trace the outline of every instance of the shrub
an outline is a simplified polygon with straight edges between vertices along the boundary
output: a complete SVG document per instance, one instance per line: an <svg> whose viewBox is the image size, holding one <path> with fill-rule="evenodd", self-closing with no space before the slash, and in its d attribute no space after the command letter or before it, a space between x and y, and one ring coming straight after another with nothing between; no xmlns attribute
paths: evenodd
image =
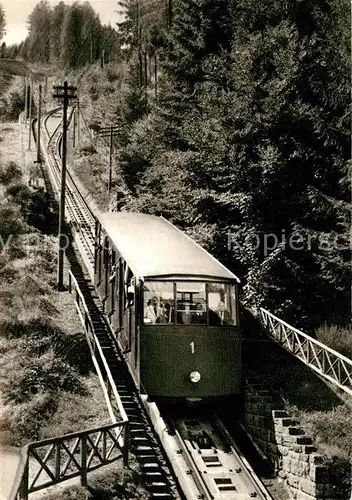
<svg viewBox="0 0 352 500"><path fill-rule="evenodd" d="M22 371L18 371L9 375L9 387L5 390L4 399L6 403L11 403L20 404L29 401L36 394L55 391L59 389L79 394L85 394L86 390L78 377L77 371L65 361L57 357L52 353L46 353L38 359L30 359L28 365Z"/></svg>
<svg viewBox="0 0 352 500"><path fill-rule="evenodd" d="M14 281L18 276L18 270L16 269L11 265L5 265L2 268L0 264L0 281L3 283L7 282L8 283L13 283Z"/></svg>
<svg viewBox="0 0 352 500"><path fill-rule="evenodd" d="M338 326L335 325L331 326L324 325L326 326L321 327L316 330L316 338L321 342L327 345L338 352L342 354L352 360L352 335L351 324L346 327Z"/></svg>
<svg viewBox="0 0 352 500"><path fill-rule="evenodd" d="M6 204L8 206L0 206L0 234L4 247L8 242L7 250L9 250L15 237L22 233L24 229L24 224L20 219L19 212L15 206ZM3 249L1 247L1 252Z"/></svg>
<svg viewBox="0 0 352 500"><path fill-rule="evenodd" d="M15 183L17 184L10 185L6 190L6 195L12 197L12 201L20 205L22 210L26 205L27 205L31 197L31 190L25 185L21 183Z"/></svg>
<svg viewBox="0 0 352 500"><path fill-rule="evenodd" d="M0 182L5 185L9 185L10 183L15 182L20 180L22 176L22 172L21 171L15 162L11 161L9 162L8 162L6 166L1 166L0 169Z"/></svg>
<svg viewBox="0 0 352 500"><path fill-rule="evenodd" d="M20 446L31 440L36 440L40 438L40 429L44 422L49 419L52 414L56 411L57 405L57 399L54 393L47 392L37 394L29 401L15 406L7 407L3 413L2 419L0 423L0 443L5 441L10 445Z"/></svg>

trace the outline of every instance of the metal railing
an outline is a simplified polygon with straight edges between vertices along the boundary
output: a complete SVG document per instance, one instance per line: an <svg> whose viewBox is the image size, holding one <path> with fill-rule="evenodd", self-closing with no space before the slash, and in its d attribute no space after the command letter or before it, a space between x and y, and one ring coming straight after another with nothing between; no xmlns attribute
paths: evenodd
<svg viewBox="0 0 352 500"><path fill-rule="evenodd" d="M87 473L122 457L124 465L128 465L129 445L129 423L127 415L121 401L108 365L95 332L93 322L89 313L84 297L72 272L69 271L69 291L75 294L75 305L81 321L85 328L88 343L92 358L102 389L112 423L107 425L31 443L25 446L21 450L20 464L16 475L16 479L9 500L27 500L30 493L40 490L69 479L80 476L82 485L87 485ZM105 372L105 381L101 371L98 358L102 364Z"/></svg>
<svg viewBox="0 0 352 500"><path fill-rule="evenodd" d="M31 443L23 447L22 464L18 474L19 481L9 499L20 500L27 500L29 494L54 485L63 481L80 476L82 485L87 485L87 473L124 457L124 453L119 444L119 437L126 432L127 422L117 422L103 426L62 436Z"/></svg>
<svg viewBox="0 0 352 500"><path fill-rule="evenodd" d="M71 271L69 271L69 292L75 294L75 303L78 314L83 325L86 331L86 337L91 353L92 359L96 369L104 394L110 415L113 422L116 422L115 414L117 410L123 422L128 422L128 418L120 398L107 361L105 357L94 327L93 322L83 295L80 289L76 279ZM106 381L102 375L98 361L100 359L106 375ZM121 442L121 446L125 446L125 443ZM115 403L116 409L112 408Z"/></svg>
<svg viewBox="0 0 352 500"><path fill-rule="evenodd" d="M352 395L352 361L348 358L337 352L327 346L295 328L263 308L260 308L261 319L268 335L312 369L324 377L350 395Z"/></svg>

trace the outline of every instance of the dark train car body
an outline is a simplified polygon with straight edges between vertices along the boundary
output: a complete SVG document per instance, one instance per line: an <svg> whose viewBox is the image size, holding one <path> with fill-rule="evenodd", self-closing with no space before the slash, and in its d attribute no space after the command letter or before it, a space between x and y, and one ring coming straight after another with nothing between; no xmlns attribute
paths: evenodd
<svg viewBox="0 0 352 500"><path fill-rule="evenodd" d="M206 399L239 394L241 390L241 337L238 322L238 278L180 230L161 217L129 212L109 212L101 215L96 225L95 258L95 284L113 333L127 361L134 378L140 389L151 397L201 399Z"/></svg>

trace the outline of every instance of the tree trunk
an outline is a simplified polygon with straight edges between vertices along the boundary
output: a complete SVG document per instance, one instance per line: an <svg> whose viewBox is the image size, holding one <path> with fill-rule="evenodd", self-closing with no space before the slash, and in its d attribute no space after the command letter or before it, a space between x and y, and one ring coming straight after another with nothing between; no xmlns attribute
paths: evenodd
<svg viewBox="0 0 352 500"><path fill-rule="evenodd" d="M147 58L147 54L148 53L144 52L144 84L146 89L148 86L148 75Z"/></svg>
<svg viewBox="0 0 352 500"><path fill-rule="evenodd" d="M155 97L157 97L158 87L158 78L157 76L158 66L157 51L155 51L154 54L154 70L155 88Z"/></svg>

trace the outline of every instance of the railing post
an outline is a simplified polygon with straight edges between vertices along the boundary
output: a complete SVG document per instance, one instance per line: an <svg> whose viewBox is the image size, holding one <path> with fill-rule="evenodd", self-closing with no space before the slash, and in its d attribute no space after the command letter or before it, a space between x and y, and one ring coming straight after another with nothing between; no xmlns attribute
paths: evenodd
<svg viewBox="0 0 352 500"><path fill-rule="evenodd" d="M109 400L111 403L111 386L108 376L106 381L107 383L107 391Z"/></svg>
<svg viewBox="0 0 352 500"><path fill-rule="evenodd" d="M71 272L69 272L69 293L73 292L72 291L72 281Z"/></svg>
<svg viewBox="0 0 352 500"><path fill-rule="evenodd" d="M106 440L107 436L106 437L106 432L105 430L103 431L102 440L103 440L102 445L102 452L103 460L105 461L107 457L106 458L107 452L107 444Z"/></svg>
<svg viewBox="0 0 352 500"><path fill-rule="evenodd" d="M124 432L124 443L122 451L123 457L123 464L126 468L128 466L129 454L129 422L127 422L123 425L125 425Z"/></svg>
<svg viewBox="0 0 352 500"><path fill-rule="evenodd" d="M29 467L29 461L28 456L27 454L26 463L23 473L20 487L19 496L20 500L28 500L28 495Z"/></svg>
<svg viewBox="0 0 352 500"><path fill-rule="evenodd" d="M61 464L60 463L60 444L58 440L55 444L55 479L59 479L60 477Z"/></svg>
<svg viewBox="0 0 352 500"><path fill-rule="evenodd" d="M87 486L87 438L84 434L81 438L81 485L83 486Z"/></svg>

